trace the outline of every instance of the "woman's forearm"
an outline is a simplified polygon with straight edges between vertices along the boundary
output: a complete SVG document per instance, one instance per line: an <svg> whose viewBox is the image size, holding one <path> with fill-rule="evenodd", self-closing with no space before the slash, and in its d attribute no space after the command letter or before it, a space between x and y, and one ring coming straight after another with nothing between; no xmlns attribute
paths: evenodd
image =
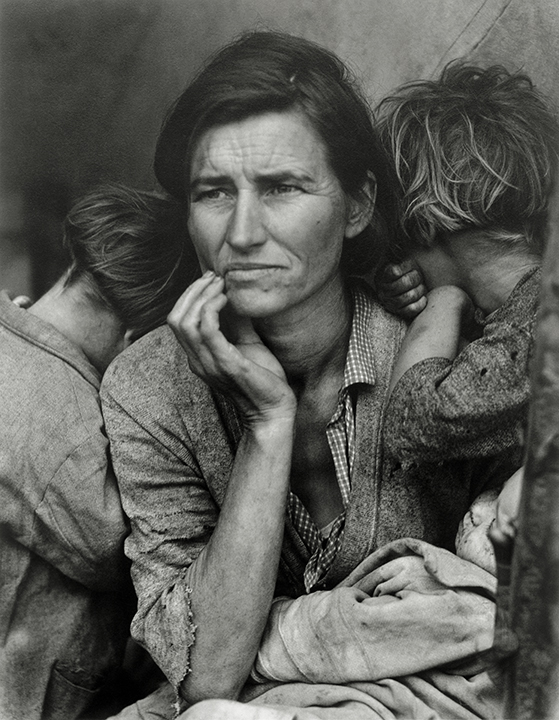
<svg viewBox="0 0 559 720"><path fill-rule="evenodd" d="M235 698L249 675L268 616L273 596L283 535L286 498L288 490L293 438L293 421L289 416L247 429L238 448L227 491L216 527L209 542L190 569L189 578L192 589L192 608L196 627L196 640L191 653L191 672L182 683L181 693L190 703L211 697Z"/></svg>

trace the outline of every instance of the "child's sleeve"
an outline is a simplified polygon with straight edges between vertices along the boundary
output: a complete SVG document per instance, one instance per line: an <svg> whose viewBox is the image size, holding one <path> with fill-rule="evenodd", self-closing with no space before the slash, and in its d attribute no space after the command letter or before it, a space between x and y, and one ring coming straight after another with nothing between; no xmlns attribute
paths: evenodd
<svg viewBox="0 0 559 720"><path fill-rule="evenodd" d="M529 378L529 364L533 343L533 318L520 325L496 317L496 321L487 323L482 337L466 346L454 360L438 357L422 360L411 367L396 383L388 404L385 425L385 446L390 454L402 462L439 462L445 460L487 457L519 445L527 414L530 387Z"/></svg>

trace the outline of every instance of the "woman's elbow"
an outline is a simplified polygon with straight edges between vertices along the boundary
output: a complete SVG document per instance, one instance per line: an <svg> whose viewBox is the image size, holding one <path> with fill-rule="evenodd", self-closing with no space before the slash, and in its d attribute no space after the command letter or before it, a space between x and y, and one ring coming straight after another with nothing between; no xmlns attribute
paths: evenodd
<svg viewBox="0 0 559 720"><path fill-rule="evenodd" d="M208 668L204 673L191 672L185 677L180 686L180 694L184 701L190 705L206 700L214 699L231 700L237 700L248 677L239 677L238 673L233 676L226 673Z"/></svg>

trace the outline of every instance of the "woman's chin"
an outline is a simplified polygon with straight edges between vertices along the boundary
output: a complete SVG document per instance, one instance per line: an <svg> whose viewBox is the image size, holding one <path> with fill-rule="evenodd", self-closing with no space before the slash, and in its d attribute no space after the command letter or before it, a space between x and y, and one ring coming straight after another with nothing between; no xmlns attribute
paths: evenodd
<svg viewBox="0 0 559 720"><path fill-rule="evenodd" d="M234 310L236 314L243 317L258 318L264 318L274 315L284 309L285 303L281 302L273 294L248 290L228 290L227 295L229 306Z"/></svg>

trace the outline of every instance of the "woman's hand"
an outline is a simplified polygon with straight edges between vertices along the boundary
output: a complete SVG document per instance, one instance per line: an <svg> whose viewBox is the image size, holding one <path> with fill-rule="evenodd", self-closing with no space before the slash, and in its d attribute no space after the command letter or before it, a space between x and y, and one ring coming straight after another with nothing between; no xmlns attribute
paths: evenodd
<svg viewBox="0 0 559 720"><path fill-rule="evenodd" d="M445 587L426 569L423 557L414 555L396 558L380 566L356 583L356 587L374 597L389 595L395 595L407 591L413 591L426 594L445 592Z"/></svg>
<svg viewBox="0 0 559 720"><path fill-rule="evenodd" d="M282 543L293 443L296 401L280 364L254 331L249 320L223 311L227 303L223 279L209 270L185 291L168 317L168 322L188 358L191 369L209 385L230 397L242 413L246 428L237 446L218 520L210 539L187 571L197 627L195 644L191 648L191 671L181 683L181 692L190 704L209 697L236 698L249 675L268 616L273 596ZM227 315L226 329L220 325Z"/></svg>
<svg viewBox="0 0 559 720"><path fill-rule="evenodd" d="M207 271L186 290L176 303L167 320L177 339L185 351L192 371L214 388L223 392L233 400L249 424L285 416L292 417L296 407L295 397L288 384L282 367L275 357L261 341L248 318L240 318L231 312L227 313L226 335L220 325L220 312L226 307L227 299L224 290L224 280L211 271Z"/></svg>

